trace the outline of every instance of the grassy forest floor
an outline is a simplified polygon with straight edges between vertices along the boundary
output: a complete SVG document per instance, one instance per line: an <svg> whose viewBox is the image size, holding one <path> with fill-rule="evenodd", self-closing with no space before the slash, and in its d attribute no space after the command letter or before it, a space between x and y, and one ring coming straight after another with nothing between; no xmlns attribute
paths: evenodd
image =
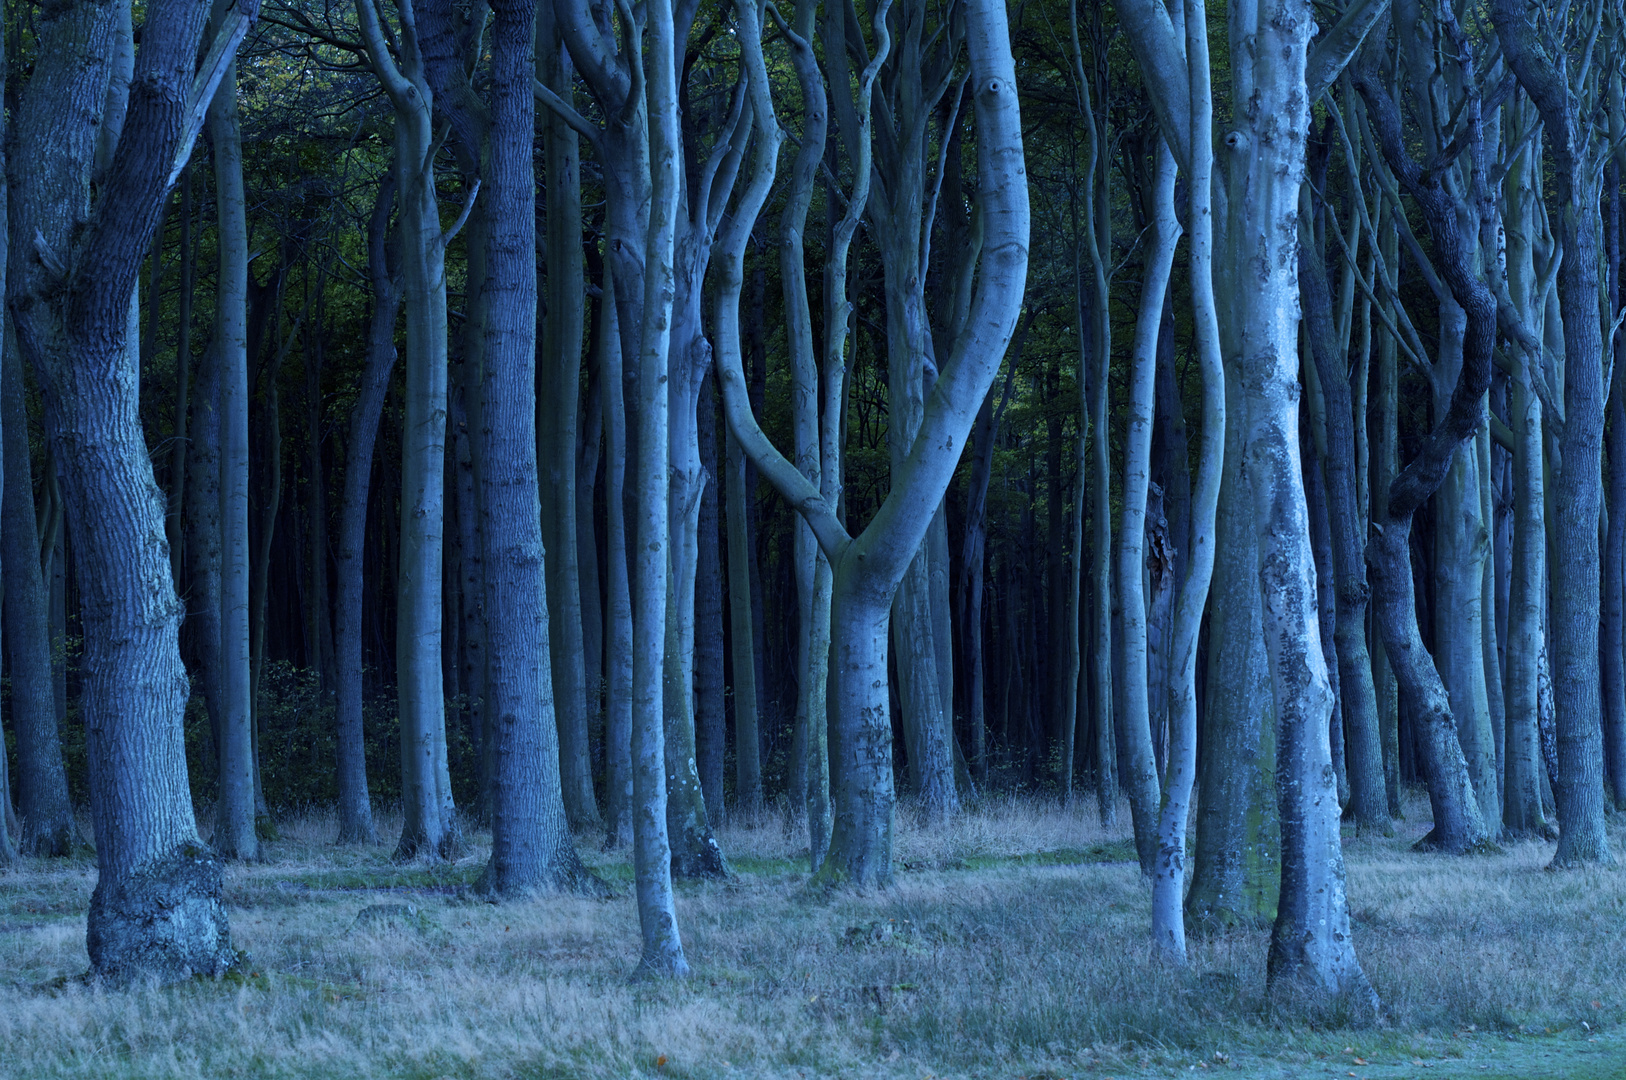
<svg viewBox="0 0 1626 1080"><path fill-rule="evenodd" d="M1384 1003L1384 1023L1360 1029L1265 1002L1266 929L1239 930L1194 942L1191 969L1179 972L1156 959L1148 940L1149 888L1138 875L1126 829L1103 833L1085 799L1071 812L1041 801L988 800L951 824L921 829L900 813L897 887L875 896L813 891L805 880L805 842L787 820L770 816L720 834L738 876L727 883L679 884L679 915L694 976L683 984L629 983L639 939L631 891L611 902L556 897L496 906L468 894L486 856L476 832L463 859L439 870L391 865L388 848L334 848L330 815L285 818L264 862L227 870L233 937L254 956L251 976L121 992L84 987L72 977L87 969L83 919L95 878L94 862L37 862L0 877L0 1077L652 1077L1043 1078L1217 1075L1245 1077L1561 1077L1581 1080L1626 1077L1626 871L1544 872L1551 845L1514 843L1502 855L1455 858L1410 853L1407 846L1427 829L1427 801L1416 800L1394 838L1345 837L1358 952ZM608 879L631 883L626 859L583 842L583 855ZM361 908L385 903L416 907L411 918L357 923ZM1611 823L1617 852L1626 846L1626 823Z"/></svg>

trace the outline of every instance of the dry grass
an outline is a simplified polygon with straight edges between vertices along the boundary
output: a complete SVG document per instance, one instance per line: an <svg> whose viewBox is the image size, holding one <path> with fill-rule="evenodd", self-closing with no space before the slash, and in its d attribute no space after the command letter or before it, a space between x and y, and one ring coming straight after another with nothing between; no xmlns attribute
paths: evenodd
<svg viewBox="0 0 1626 1080"><path fill-rule="evenodd" d="M91 863L34 863L0 878L0 1076L189 1077L249 1076L390 1077L1029 1077L1165 1075L1211 1069L1235 1076L1616 1076L1626 1072L1626 1043L1615 1034L1626 1008L1618 967L1626 951L1626 883L1619 872L1545 873L1550 845L1516 844L1503 856L1457 859L1411 854L1405 845L1425 830L1421 803L1397 838L1347 841L1358 948L1388 1012L1381 1029L1342 1029L1334 1018L1269 1008L1262 985L1266 930L1240 931L1194 943L1192 968L1177 972L1155 958L1146 941L1149 898L1121 832L1103 834L1086 804L1071 812L1038 801L988 800L953 823L927 828L900 814L898 886L880 895L823 894L805 884L805 843L792 823L772 815L726 828L721 839L740 872L732 883L680 886L679 912L695 977L683 984L629 983L639 940L631 898L602 902L555 896L501 907L474 900L458 888L478 873L482 852L440 870L391 866L387 848L334 849L332 818L320 813L286 820L266 862L227 873L234 937L255 956L253 978L118 992L51 984L84 970L83 915L95 877ZM352 925L364 905L413 902L416 924L361 930ZM606 877L626 879L625 863L583 844Z"/></svg>

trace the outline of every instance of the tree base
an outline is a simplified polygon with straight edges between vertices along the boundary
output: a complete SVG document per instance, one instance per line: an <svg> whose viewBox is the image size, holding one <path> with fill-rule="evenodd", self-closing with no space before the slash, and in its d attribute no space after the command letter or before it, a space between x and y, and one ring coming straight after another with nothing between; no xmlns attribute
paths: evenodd
<svg viewBox="0 0 1626 1080"><path fill-rule="evenodd" d="M708 832L703 835L692 834L673 838L671 871L673 878L683 880L722 880L732 877L732 873L714 837Z"/></svg>
<svg viewBox="0 0 1626 1080"><path fill-rule="evenodd" d="M73 821L69 819L34 831L25 824L22 838L18 846L20 854L31 857L44 858L70 857L76 854L93 852L92 846L85 841Z"/></svg>
<svg viewBox="0 0 1626 1080"><path fill-rule="evenodd" d="M556 860L556 865L533 875L500 874L489 861L473 888L474 894L493 900L519 900L538 894L571 894L593 899L611 899L621 895L621 891L592 872L573 855Z"/></svg>
<svg viewBox="0 0 1626 1080"><path fill-rule="evenodd" d="M87 944L93 974L99 979L121 985L144 978L170 984L200 975L218 978L239 963L240 955L231 947L228 917L221 898L222 874L220 862L202 845L190 845L121 879L101 878L92 896L87 923Z"/></svg>
<svg viewBox="0 0 1626 1080"><path fill-rule="evenodd" d="M1412 845L1412 850L1421 853L1437 853L1455 855L1505 855L1505 850L1489 838L1464 843L1456 842L1447 842L1446 838L1442 837L1438 828L1434 828Z"/></svg>

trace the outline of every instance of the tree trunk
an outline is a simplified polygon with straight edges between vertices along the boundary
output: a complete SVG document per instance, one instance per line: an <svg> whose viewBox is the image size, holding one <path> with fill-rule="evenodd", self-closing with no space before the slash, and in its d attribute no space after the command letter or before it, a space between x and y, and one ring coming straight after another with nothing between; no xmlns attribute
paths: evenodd
<svg viewBox="0 0 1626 1080"><path fill-rule="evenodd" d="M482 514L487 614L490 623L488 737L493 745L492 853L479 889L508 898L541 889L581 888L598 883L581 865L569 833L561 788L559 736L554 721L545 558L538 479L536 375L537 287L535 250L536 186L532 160L534 108L532 59L537 16L532 0L500 0L492 6L490 117L483 168L487 197L488 236L484 334ZM574 502L569 469L557 489L564 503ZM450 22L450 4L434 13Z"/></svg>
<svg viewBox="0 0 1626 1080"><path fill-rule="evenodd" d="M582 216L578 135L559 117L550 112L541 117L545 167L546 321L539 344L544 437L541 444L543 537L546 547L553 683L556 691L560 766L566 812L573 829L601 824L594 791L589 738L589 693L584 645L580 564L577 549L576 491L577 427L584 318ZM549 0L537 31L536 76L565 101L572 100L573 71L560 44Z"/></svg>
<svg viewBox="0 0 1626 1080"><path fill-rule="evenodd" d="M11 220L35 241L36 259L13 250L7 286L22 352L37 369L45 395L46 427L63 471L65 504L73 534L85 638L81 711L85 724L99 875L88 918L87 944L93 972L116 981L150 977L173 982L198 973L219 974L235 961L221 890L221 865L198 840L188 788L182 728L188 686L177 643L182 609L173 588L164 529L165 504L153 474L138 414L138 376L131 313L140 260L149 249L175 159L185 157L195 131L182 113L208 9L200 0L158 0L149 7L114 170L101 185L92 211L89 184L95 125L61 123L66 102L95 100L104 89L120 11L118 6L57 8L41 14L35 26L41 51L17 113L19 174Z"/></svg>
<svg viewBox="0 0 1626 1080"><path fill-rule="evenodd" d="M1124 714L1121 718L1126 748L1124 781L1130 801L1141 873L1151 875L1155 868L1160 784L1153 748L1147 636L1148 602L1144 570L1154 556L1147 553L1149 472L1153 422L1157 343L1160 332L1164 298L1181 229L1174 210L1175 163L1166 143L1160 143L1153 206L1153 236L1146 256L1134 346L1134 362L1128 408L1122 519L1119 533L1118 576L1123 634Z"/></svg>
<svg viewBox="0 0 1626 1080"><path fill-rule="evenodd" d="M4 589L4 642L10 664L12 725L16 736L20 829L15 839L20 854L39 857L67 856L84 844L74 820L63 762L53 688L48 600L40 563L21 360L13 342L7 342L0 395L0 428L4 433L4 500L0 507L0 543L3 547ZM10 786L3 789L8 807Z"/></svg>
<svg viewBox="0 0 1626 1080"><path fill-rule="evenodd" d="M338 592L335 623L339 824L338 843L376 844L377 838L368 788L362 703L362 631L366 522L371 474L378 427L396 359L395 328L401 300L399 265L391 267L390 213L396 190L392 176L381 182L368 226L368 270L372 289L365 365L360 390L351 416L336 558Z"/></svg>
<svg viewBox="0 0 1626 1080"><path fill-rule="evenodd" d="M599 341L606 452L606 550L607 602L605 666L606 846L619 847L632 843L633 815L631 766L633 645L625 487L628 415L624 401L621 338L618 328L611 260L604 260L604 301L601 305Z"/></svg>
<svg viewBox="0 0 1626 1080"><path fill-rule="evenodd" d="M440 778L445 764L445 725L441 645L441 570L447 394L447 335L444 257L446 238L441 228L433 169L423 167L437 142L431 109L433 99L424 73L415 27L405 28L397 62L387 42L373 0L355 0L370 64L392 102L395 122L395 164L402 256L403 308L406 313L405 414L402 435L396 653L402 755L403 831L395 853L398 859L450 857L455 840L455 821L449 820Z"/></svg>
<svg viewBox="0 0 1626 1080"><path fill-rule="evenodd" d="M1301 301L1325 408L1327 449L1325 473L1336 600L1335 637L1344 726L1347 733L1346 758L1350 792L1349 815L1359 829L1375 829L1387 835L1392 833L1385 786L1376 694L1365 634L1368 595L1361 512L1356 491L1356 448L1349 384L1340 352L1335 351L1330 293L1324 270L1313 250L1306 247L1300 254Z"/></svg>
<svg viewBox="0 0 1626 1080"><path fill-rule="evenodd" d="M698 415L701 467L708 481L699 512L695 612L696 630L694 642L697 764L708 820L713 829L720 828L724 817L725 698L721 555L718 514L716 412L714 384L709 379L701 388Z"/></svg>
<svg viewBox="0 0 1626 1080"><path fill-rule="evenodd" d="M214 153L219 267L213 350L220 372L220 456L221 590L219 699L222 709L218 725L219 785L213 846L224 859L255 860L260 852L256 827L256 746L252 736L253 705L250 678L248 362L248 240L242 166L241 128L238 115L235 63L227 70L208 112L208 132Z"/></svg>

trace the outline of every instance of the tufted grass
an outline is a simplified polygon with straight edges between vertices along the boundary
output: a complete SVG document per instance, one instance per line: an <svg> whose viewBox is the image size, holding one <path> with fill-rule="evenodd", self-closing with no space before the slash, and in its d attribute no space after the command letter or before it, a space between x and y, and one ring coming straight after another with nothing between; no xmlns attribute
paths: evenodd
<svg viewBox="0 0 1626 1080"><path fill-rule="evenodd" d="M330 813L287 816L263 863L229 868L226 882L235 941L254 956L249 975L168 988L96 989L71 979L86 968L82 919L96 875L90 861L32 861L0 878L0 1077L901 1077L1341 1076L1625 1076L1626 874L1607 870L1547 873L1551 844L1515 843L1499 856L1452 859L1407 850L1428 825L1421 800L1393 838L1345 837L1358 952L1386 1007L1379 1027L1340 1027L1338 1016L1266 1001L1263 972L1268 930L1248 928L1194 942L1189 970L1165 965L1147 943L1149 897L1123 830L1102 832L1086 799L1070 810L1042 800L987 799L954 822L925 826L900 811L896 887L874 896L810 888L799 826L771 812L721 830L735 880L679 886L679 916L694 976L684 984L630 982L639 941L631 896L602 901L556 896L497 906L468 896L490 838L471 831L467 856L448 866L392 865L388 848L334 848ZM358 929L355 913L371 904L416 905L418 919ZM583 836L582 855L612 881L630 880L623 853L605 853ZM380 832L393 840L400 820L384 820Z"/></svg>

